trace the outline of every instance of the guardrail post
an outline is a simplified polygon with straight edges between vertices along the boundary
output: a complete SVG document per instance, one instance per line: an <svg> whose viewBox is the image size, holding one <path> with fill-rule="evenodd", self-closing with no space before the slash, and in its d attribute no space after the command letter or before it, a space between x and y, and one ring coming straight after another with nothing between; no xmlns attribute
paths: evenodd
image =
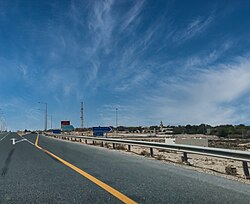
<svg viewBox="0 0 250 204"><path fill-rule="evenodd" d="M128 151L131 151L131 145L128 145Z"/></svg>
<svg viewBox="0 0 250 204"><path fill-rule="evenodd" d="M85 140L85 144L87 144L87 140Z"/></svg>
<svg viewBox="0 0 250 204"><path fill-rule="evenodd" d="M187 153L185 152L183 152L183 156L181 158L182 162L186 163L190 163L188 161Z"/></svg>
<svg viewBox="0 0 250 204"><path fill-rule="evenodd" d="M115 149L115 143L113 143L113 149Z"/></svg>
<svg viewBox="0 0 250 204"><path fill-rule="evenodd" d="M153 148L150 148L150 156L153 157L154 156L153 153Z"/></svg>
<svg viewBox="0 0 250 204"><path fill-rule="evenodd" d="M95 145L95 141L93 139L93 145Z"/></svg>
<svg viewBox="0 0 250 204"><path fill-rule="evenodd" d="M101 147L105 146L104 145L103 141L102 143L101 141Z"/></svg>
<svg viewBox="0 0 250 204"><path fill-rule="evenodd" d="M243 168L244 174L246 179L250 179L249 171L248 167L248 163L245 161L243 161L242 164L243 164Z"/></svg>

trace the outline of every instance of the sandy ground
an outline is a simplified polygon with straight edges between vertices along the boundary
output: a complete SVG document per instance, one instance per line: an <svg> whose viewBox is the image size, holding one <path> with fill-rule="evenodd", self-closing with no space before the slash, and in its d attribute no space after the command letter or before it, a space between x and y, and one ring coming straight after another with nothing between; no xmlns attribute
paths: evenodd
<svg viewBox="0 0 250 204"><path fill-rule="evenodd" d="M250 180L245 180L243 170L242 166L242 162L233 160L224 159L194 154L188 154L188 160L190 164L189 165L185 164L183 164L181 160L181 156L183 156L183 153L170 151L160 150L154 149L154 158L160 160L177 164L184 166L186 168L194 169L199 171L208 173L216 175L220 175L228 178L240 180L244 182L245 183L249 183L250 185ZM133 147L131 151L137 154L145 154L146 151L149 154L143 155L148 157L150 156L148 148L137 147ZM230 165L237 168L237 174L236 176L226 175L225 171L225 167L229 165Z"/></svg>

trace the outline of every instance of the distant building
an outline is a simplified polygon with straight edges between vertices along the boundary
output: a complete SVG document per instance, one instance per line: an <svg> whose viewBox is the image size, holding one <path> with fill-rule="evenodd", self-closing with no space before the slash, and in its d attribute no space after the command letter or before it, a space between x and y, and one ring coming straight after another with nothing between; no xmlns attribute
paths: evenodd
<svg viewBox="0 0 250 204"><path fill-rule="evenodd" d="M173 128L170 128L164 127L163 123L161 120L160 124L159 128L160 126L160 132L158 133L160 133L163 134L161 133L166 134L172 134L173 132Z"/></svg>
<svg viewBox="0 0 250 204"><path fill-rule="evenodd" d="M160 127L159 125L161 132L164 127L162 120L160 123Z"/></svg>
<svg viewBox="0 0 250 204"><path fill-rule="evenodd" d="M65 125L64 126L63 125L61 129L63 130L61 131L74 131L74 127L71 125Z"/></svg>

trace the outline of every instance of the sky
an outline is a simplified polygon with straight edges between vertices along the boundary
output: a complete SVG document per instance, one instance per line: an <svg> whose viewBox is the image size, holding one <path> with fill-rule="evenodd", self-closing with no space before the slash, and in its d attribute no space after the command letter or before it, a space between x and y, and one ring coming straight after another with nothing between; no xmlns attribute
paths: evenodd
<svg viewBox="0 0 250 204"><path fill-rule="evenodd" d="M115 0L42 0L18 0L6 1L0 0L0 114L1 120L10 130L29 129L44 129L44 111L45 105L37 102L48 103L48 127L50 127L50 119L52 114L53 128L59 128L61 120L70 120L72 125L76 127L80 127L80 101L84 103L84 127L101 126L116 126L116 107L118 118L118 125L131 126L140 126L159 125L162 120L164 125L208 124L212 125L229 124L250 124L250 2L246 0L236 1L219 1Z"/></svg>

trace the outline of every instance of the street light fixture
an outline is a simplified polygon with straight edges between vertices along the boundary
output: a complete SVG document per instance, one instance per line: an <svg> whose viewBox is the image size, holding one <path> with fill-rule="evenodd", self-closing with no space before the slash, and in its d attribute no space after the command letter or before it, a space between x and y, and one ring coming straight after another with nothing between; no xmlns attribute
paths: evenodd
<svg viewBox="0 0 250 204"><path fill-rule="evenodd" d="M47 129L47 103L43 102L37 102L40 104L44 104L45 106L45 132Z"/></svg>

